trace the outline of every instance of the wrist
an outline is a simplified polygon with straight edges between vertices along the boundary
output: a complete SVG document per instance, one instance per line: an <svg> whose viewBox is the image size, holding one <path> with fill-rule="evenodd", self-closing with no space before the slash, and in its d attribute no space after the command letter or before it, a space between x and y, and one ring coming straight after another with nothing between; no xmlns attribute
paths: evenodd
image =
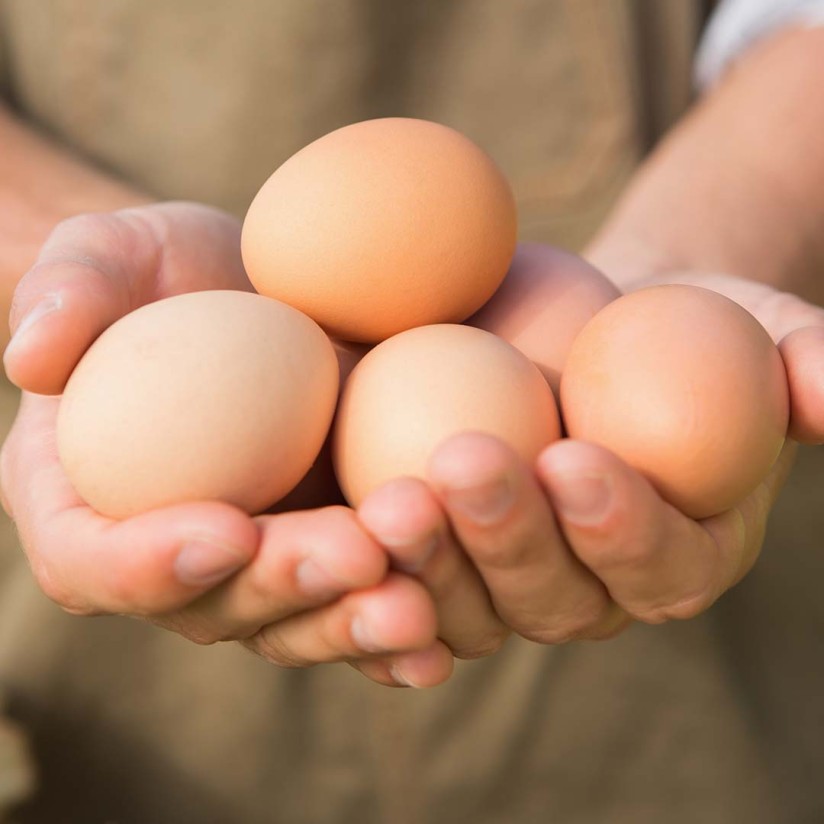
<svg viewBox="0 0 824 824"><path fill-rule="evenodd" d="M824 28L813 31L787 31L752 49L679 123L644 162L586 254L623 288L636 279L679 270L727 273L801 295L809 301L824 304L824 236L821 231L824 201L819 181L824 162L820 135L824 126L824 103L809 92L811 82L824 70Z"/></svg>

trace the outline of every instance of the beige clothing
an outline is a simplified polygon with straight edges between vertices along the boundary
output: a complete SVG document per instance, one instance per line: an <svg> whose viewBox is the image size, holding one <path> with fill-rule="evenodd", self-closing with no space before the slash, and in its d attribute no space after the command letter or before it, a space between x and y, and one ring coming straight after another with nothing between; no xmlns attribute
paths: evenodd
<svg viewBox="0 0 824 824"><path fill-rule="evenodd" d="M824 799L816 769L824 760L824 663L818 631L824 610L815 588L823 569L824 508L815 505L824 473L820 452L807 451L775 516L764 559L748 579L701 619L660 627L636 627L612 642L550 648L514 641L493 658L461 664L449 684L426 692L381 689L342 665L287 672L270 667L231 644L204 649L132 620L68 618L39 594L19 553L4 545L0 581L0 679L13 718L29 732L38 764L40 793L18 815L19 822L390 822L614 824L779 824L822 820ZM291 151L340 124L378 115L420 115L458 127L486 147L507 171L517 193L523 237L580 246L600 221L650 142L688 104L690 56L701 21L699 2L627 0L427 0L412 3L377 0L0 0L4 85L20 112L87 157L164 197L200 199L242 213L260 183Z"/></svg>

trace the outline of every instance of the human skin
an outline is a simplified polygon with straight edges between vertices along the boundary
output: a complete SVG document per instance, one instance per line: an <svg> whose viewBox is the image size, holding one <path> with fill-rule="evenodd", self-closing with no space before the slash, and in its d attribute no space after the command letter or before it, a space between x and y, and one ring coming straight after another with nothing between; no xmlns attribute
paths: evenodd
<svg viewBox="0 0 824 824"><path fill-rule="evenodd" d="M779 345L788 373L791 402L790 438L772 472L757 490L729 512L696 523L662 500L649 483L608 451L569 439L547 447L533 468L523 465L503 444L485 436L467 433L442 446L431 460L427 484L403 478L375 492L360 506L360 519L394 557L420 567L419 576L437 593L456 589L455 578L429 582L458 550L453 535L490 593L498 617L516 633L542 643L613 636L635 620L652 623L693 617L706 609L753 566L761 547L768 514L792 464L796 441L816 444L824 440L824 309L824 186L823 100L813 92L824 69L824 29L790 29L752 48L673 130L640 169L585 256L626 291L661 282L693 283L721 292L753 312ZM439 621L471 625L471 618L439 600Z"/></svg>
<svg viewBox="0 0 824 824"><path fill-rule="evenodd" d="M275 663L294 666L347 659L378 683L427 686L447 679L453 659L494 653L510 631L543 643L613 636L634 619L651 622L695 616L744 575L758 556L768 511L791 465L793 448L788 446L765 484L729 513L695 523L661 500L648 483L605 450L569 440L551 446L529 468L497 440L468 432L443 445L432 458L428 483L401 478L374 492L355 514L341 507L251 519L224 504L201 503L171 508L117 524L100 519L76 500L49 446L56 400L28 395L3 454L3 489L35 574L46 593L72 613L114 612L139 615L199 642L238 639ZM820 301L824 194L816 182L824 171L824 157L816 139L824 125L824 103L807 93L824 67L822 31L792 31L752 50L646 163L587 255L626 291L651 279L701 283L736 299L757 316L781 345L790 380L793 438L813 442L824 439L824 311L778 290L791 288ZM239 263L204 268L197 252L209 237L208 259L231 263L237 227L223 214L194 205L169 204L60 223L17 290L11 328L18 332L5 360L10 377L27 390L59 392L73 365L96 334L129 309L167 293L242 284ZM179 553L193 539L229 550L233 564L195 582ZM297 570L305 559L328 562L345 559L334 571L335 584L300 590ZM57 292L60 306L29 323L42 301ZM5 189L1 202L13 211L21 190L18 164L17 186ZM371 619L373 642L359 642L352 629ZM173 269L157 277L161 250L171 246ZM45 239L48 228L20 254L20 261ZM29 260L2 271L9 281Z"/></svg>
<svg viewBox="0 0 824 824"><path fill-rule="evenodd" d="M355 663L382 650L382 665L426 685L451 672L452 654L436 637L434 606L420 581L388 570L388 556L358 524L353 511L341 506L253 518L227 503L199 502L163 508L118 522L100 516L82 502L69 483L56 454L55 423L60 391L80 356L101 331L129 310L165 296L201 289L229 288L251 290L240 261L238 221L218 210L197 204L167 203L74 217L59 223L41 249L36 263L18 285L12 317L16 328L18 310L31 319L30 302L42 315L6 348L7 374L25 389L19 415L1 453L5 504L14 519L37 581L48 596L72 614L116 613L142 617L200 643L235 639L275 663L294 667L345 659Z"/></svg>

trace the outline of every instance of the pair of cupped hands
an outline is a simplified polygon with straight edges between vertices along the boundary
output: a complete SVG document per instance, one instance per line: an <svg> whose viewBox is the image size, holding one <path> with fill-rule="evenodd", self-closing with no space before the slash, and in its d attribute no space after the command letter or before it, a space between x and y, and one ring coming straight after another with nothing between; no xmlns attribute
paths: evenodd
<svg viewBox="0 0 824 824"><path fill-rule="evenodd" d="M138 616L201 644L234 639L272 663L293 668L345 660L375 682L388 685L432 686L449 679L455 659L494 654L512 633L542 644L614 637L634 621L657 623L696 616L745 575L758 557L769 512L793 462L794 442L789 440L769 477L733 510L702 521L691 520L661 498L647 480L605 449L568 439L549 445L529 467L498 439L478 433L460 434L442 445L431 458L427 479L398 478L372 493L356 511L340 505L252 517L223 502L196 502L177 505L116 522L94 513L74 492L59 463L54 439L59 395L82 353L107 326L143 304L176 294L207 289L251 289L240 260L238 221L217 210L191 203L167 203L69 219L57 226L17 288L11 316L12 341L4 357L8 376L24 390L19 414L1 453L3 502L16 524L34 576L45 594L71 614ZM824 310L763 285L725 275L683 272L654 279L698 284L727 295L755 314L780 346L789 378L793 441L824 441ZM626 292L645 282L619 283Z"/></svg>

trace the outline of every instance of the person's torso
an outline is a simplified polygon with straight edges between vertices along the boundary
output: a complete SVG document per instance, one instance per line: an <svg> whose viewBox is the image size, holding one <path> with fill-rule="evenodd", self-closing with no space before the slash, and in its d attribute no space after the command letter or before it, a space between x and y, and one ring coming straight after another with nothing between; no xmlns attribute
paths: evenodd
<svg viewBox="0 0 824 824"><path fill-rule="evenodd" d="M777 823L775 801L795 803L818 747L810 735L794 753L787 738L814 709L814 685L824 686L822 665L808 666L813 594L797 589L792 564L806 558L805 580L814 581L816 532L796 526L786 555L776 551L787 524L823 517L804 497L805 485L822 467L810 452L777 516L768 555L748 580L708 615L689 624L633 629L614 642L546 648L514 641L493 658L460 664L450 684L422 693L378 688L343 666L300 671L277 671L232 645L203 649L149 626L119 618L79 619L64 615L37 592L20 553L6 535L0 570L0 678L13 716L29 730L39 763L41 793L19 816L19 821L220 822L430 822L604 824ZM484 146L503 167L517 192L522 236L579 248L602 219L652 141L689 103L691 56L701 19L698 1L475 0L390 3L383 0L175 0L0 0L4 86L19 112L93 161L162 197L206 200L241 215L260 184L280 162L311 139L347 122L384 115L422 116L453 125ZM774 760L765 745L794 767L782 797L775 784ZM796 641L784 647L776 626L793 627ZM794 708L775 709L791 693Z"/></svg>

